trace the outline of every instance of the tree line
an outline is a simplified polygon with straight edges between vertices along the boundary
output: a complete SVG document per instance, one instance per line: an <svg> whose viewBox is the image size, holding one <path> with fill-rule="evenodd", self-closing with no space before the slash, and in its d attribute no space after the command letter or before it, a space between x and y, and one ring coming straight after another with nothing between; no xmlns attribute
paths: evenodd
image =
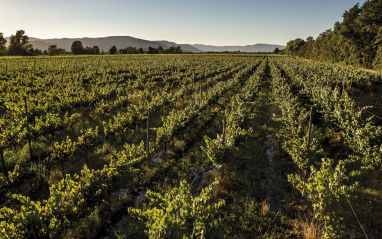
<svg viewBox="0 0 382 239"><path fill-rule="evenodd" d="M333 29L329 29L323 32L315 39L311 36L304 40L300 38L289 41L285 49L285 53L290 55L327 62L358 66L377 69L382 69L382 0L371 0L365 2L362 6L356 4L342 15L344 21L335 23Z"/></svg>
<svg viewBox="0 0 382 239"><path fill-rule="evenodd" d="M11 34L9 45L7 48L6 45L7 41L4 37L3 33L0 32L0 56L25 56L48 55L61 55L65 54L82 55L88 55L111 54L179 54L183 53L180 46L173 46L166 49L160 46L158 48L148 47L148 50L144 50L143 48L129 47L123 48L118 50L116 46L111 46L108 52L100 51L98 46L89 47L89 46L84 47L81 41L77 40L73 42L71 48L71 52L66 52L66 50L62 48L58 48L57 45L50 45L47 50L34 49L32 45L29 42L29 37L26 35L24 30L18 30L15 35Z"/></svg>

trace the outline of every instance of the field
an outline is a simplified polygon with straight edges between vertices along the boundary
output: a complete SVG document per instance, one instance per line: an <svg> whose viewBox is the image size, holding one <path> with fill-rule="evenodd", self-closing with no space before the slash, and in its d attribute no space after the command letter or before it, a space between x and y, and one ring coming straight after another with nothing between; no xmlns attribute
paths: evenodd
<svg viewBox="0 0 382 239"><path fill-rule="evenodd" d="M353 68L279 56L247 54L185 54L181 55L139 55L40 57L0 57L0 153L0 237L11 238L276 238L382 238L382 75Z"/></svg>

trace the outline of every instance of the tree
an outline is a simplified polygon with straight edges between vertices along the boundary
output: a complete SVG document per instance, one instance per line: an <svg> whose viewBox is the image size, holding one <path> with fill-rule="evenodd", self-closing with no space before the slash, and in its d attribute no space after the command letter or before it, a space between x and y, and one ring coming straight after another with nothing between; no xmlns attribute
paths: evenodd
<svg viewBox="0 0 382 239"><path fill-rule="evenodd" d="M382 0L367 0L361 7L358 3L348 10L342 15L343 21L334 23L333 30L329 29L321 33L315 40L308 38L303 46L300 45L301 41L296 39L288 42L285 52L288 54L332 63L336 62L340 62L348 65L363 66L367 68L381 68L382 52Z"/></svg>
<svg viewBox="0 0 382 239"><path fill-rule="evenodd" d="M374 59L373 65L374 69L377 69L382 70L382 45L381 45L378 50L376 56L375 61Z"/></svg>
<svg viewBox="0 0 382 239"><path fill-rule="evenodd" d="M20 55L18 56L27 55L28 53L28 49L29 51L32 47L33 46L29 44L29 37L26 35L24 30L18 30L16 33L16 35L11 35L10 39L10 43L8 49L8 55L12 55L15 56Z"/></svg>
<svg viewBox="0 0 382 239"><path fill-rule="evenodd" d="M81 41L76 40L76 41L73 42L71 48L72 53L75 55L83 54L84 49Z"/></svg>
<svg viewBox="0 0 382 239"><path fill-rule="evenodd" d="M156 49L158 49L158 53L162 54L164 51L163 47L161 46L160 46Z"/></svg>
<svg viewBox="0 0 382 239"><path fill-rule="evenodd" d="M273 54L278 54L280 52L279 48L275 48L273 52Z"/></svg>
<svg viewBox="0 0 382 239"><path fill-rule="evenodd" d="M148 48L147 54L155 54L155 48L154 48L150 46Z"/></svg>
<svg viewBox="0 0 382 239"><path fill-rule="evenodd" d="M57 45L50 45L48 48L47 54L51 56L56 55L60 55L64 53L65 53L65 49L61 48L57 48Z"/></svg>
<svg viewBox="0 0 382 239"><path fill-rule="evenodd" d="M380 27L379 31L374 44L376 45L377 50L375 59L373 63L373 68L376 69L382 70L382 27Z"/></svg>
<svg viewBox="0 0 382 239"><path fill-rule="evenodd" d="M116 53L117 51L117 50L116 46L112 46L109 50L108 53L111 54L111 55Z"/></svg>
<svg viewBox="0 0 382 239"><path fill-rule="evenodd" d="M182 50L180 46L171 46L171 47L165 50L164 53L167 54L181 54L182 52Z"/></svg>
<svg viewBox="0 0 382 239"><path fill-rule="evenodd" d="M127 48L122 48L124 49L119 49L119 53L122 54L127 54Z"/></svg>
<svg viewBox="0 0 382 239"><path fill-rule="evenodd" d="M56 55L57 45L50 45L48 48L48 55L52 55L50 56L55 55Z"/></svg>
<svg viewBox="0 0 382 239"><path fill-rule="evenodd" d="M140 54L144 54L144 51L142 47L141 48L140 47L138 51L139 53Z"/></svg>
<svg viewBox="0 0 382 239"><path fill-rule="evenodd" d="M100 54L100 50L98 46L93 46L93 54L98 55Z"/></svg>
<svg viewBox="0 0 382 239"><path fill-rule="evenodd" d="M94 49L88 46L86 46L83 51L84 54L90 55L94 54L93 50Z"/></svg>
<svg viewBox="0 0 382 239"><path fill-rule="evenodd" d="M0 33L0 56L3 55L5 55L6 51L6 44L7 40L4 38L3 33Z"/></svg>
<svg viewBox="0 0 382 239"><path fill-rule="evenodd" d="M182 52L181 46L178 46L173 49L175 49L174 52L176 54L181 54Z"/></svg>
<svg viewBox="0 0 382 239"><path fill-rule="evenodd" d="M367 1L363 4L361 13L360 14L358 20L360 27L360 34L362 42L362 65L368 68L372 66L372 62L377 54L378 47L375 43L376 38L380 29L382 26L382 0L375 0L373 1Z"/></svg>
<svg viewBox="0 0 382 239"><path fill-rule="evenodd" d="M41 55L43 54L42 50L35 48L37 49L31 48L29 50L28 48L27 55L34 56ZM56 49L60 52L58 54L64 53L65 51L64 49L60 48Z"/></svg>
<svg viewBox="0 0 382 239"><path fill-rule="evenodd" d="M299 38L297 38L297 39L289 41L285 49L286 53L291 55L293 56L297 56L298 54L299 49L305 44L305 41Z"/></svg>

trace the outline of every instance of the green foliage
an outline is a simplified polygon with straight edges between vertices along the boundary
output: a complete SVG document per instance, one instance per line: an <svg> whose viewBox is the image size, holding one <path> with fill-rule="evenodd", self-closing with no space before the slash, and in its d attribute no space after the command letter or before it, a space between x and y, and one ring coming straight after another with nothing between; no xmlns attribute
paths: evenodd
<svg viewBox="0 0 382 239"><path fill-rule="evenodd" d="M6 51L6 44L7 40L4 37L2 32L0 32L0 56L1 56L5 55Z"/></svg>
<svg viewBox="0 0 382 239"><path fill-rule="evenodd" d="M316 218L323 221L325 224L327 238L336 238L341 237L342 233L339 226L342 220L344 207L342 206L356 186L349 186L345 185L347 178L343 160L339 162L333 170L333 160L324 160L323 158L320 170L318 172L312 165L310 177L306 179L298 175L289 175L288 179L293 185L296 188L312 203L313 208Z"/></svg>
<svg viewBox="0 0 382 239"><path fill-rule="evenodd" d="M214 204L210 204L210 192L218 185L218 181L213 182L209 187L203 189L200 195L194 198L187 182L182 180L179 187L173 189L164 195L150 191L147 191L146 196L149 200L149 209L142 211L138 209L129 209L129 211L133 216L145 221L147 229L146 232L150 238L208 238L209 232L219 224L220 218L218 218L220 208L224 205L224 201L220 200Z"/></svg>
<svg viewBox="0 0 382 239"><path fill-rule="evenodd" d="M12 172L8 172L7 178L2 172L0 175L0 188L4 188L9 186L13 183L19 178L20 174L20 169L19 165L16 165Z"/></svg>
<svg viewBox="0 0 382 239"><path fill-rule="evenodd" d="M15 35L12 34L10 38L10 42L8 48L7 54L13 56L19 56L28 55L28 51L32 48L30 44L29 43L29 37L26 35L24 30L18 30Z"/></svg>
<svg viewBox="0 0 382 239"><path fill-rule="evenodd" d="M60 55L64 53L65 53L65 49L59 48L57 48L57 45L50 45L48 48L48 55L52 56L56 55Z"/></svg>
<svg viewBox="0 0 382 239"><path fill-rule="evenodd" d="M77 40L73 42L71 48L72 53L75 55L83 54L84 50L83 46L81 41Z"/></svg>
<svg viewBox="0 0 382 239"><path fill-rule="evenodd" d="M93 54L95 55L99 55L100 54L100 50L98 46L93 46L92 51Z"/></svg>
<svg viewBox="0 0 382 239"><path fill-rule="evenodd" d="M19 206L12 209L10 208L4 207L0 209L0 232L3 238L18 238L22 237L27 238L50 238L48 233L50 225L49 224L49 219L48 215L47 208L39 202L31 201L29 197L27 197L20 195L12 195L12 199L14 199L14 203Z"/></svg>
<svg viewBox="0 0 382 239"><path fill-rule="evenodd" d="M117 53L117 49L116 46L112 46L112 48L111 46L108 52L111 56L112 55L116 53Z"/></svg>
<svg viewBox="0 0 382 239"><path fill-rule="evenodd" d="M292 40L287 43L286 53L291 55L328 62L338 62L347 64L379 69L380 59L379 49L381 44L380 35L380 30L382 26L382 4L380 0L365 1L361 8L358 3L343 14L343 21L334 23L333 31L330 29L323 32L315 40L305 42L305 44L299 39Z"/></svg>
<svg viewBox="0 0 382 239"><path fill-rule="evenodd" d="M305 41L299 38L297 38L297 39L289 41L287 44L286 49L285 47L285 52L288 54L295 56L297 55L300 49L305 43Z"/></svg>
<svg viewBox="0 0 382 239"><path fill-rule="evenodd" d="M382 43L379 47L378 52L377 50L375 61L374 60L373 64L374 69L382 70Z"/></svg>

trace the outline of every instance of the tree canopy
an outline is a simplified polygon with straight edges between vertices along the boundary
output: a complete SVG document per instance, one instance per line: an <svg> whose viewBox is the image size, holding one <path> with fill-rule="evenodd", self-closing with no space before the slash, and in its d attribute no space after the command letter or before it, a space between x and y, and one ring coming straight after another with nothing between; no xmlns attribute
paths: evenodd
<svg viewBox="0 0 382 239"><path fill-rule="evenodd" d="M28 52L32 49L32 45L29 44L29 37L26 35L24 30L18 30L15 35L12 34L10 38L10 43L7 52L7 54L13 56L17 56L28 55Z"/></svg>
<svg viewBox="0 0 382 239"><path fill-rule="evenodd" d="M47 54L52 56L56 55L60 55L65 53L65 49L61 48L58 48L57 45L51 45L48 47Z"/></svg>
<svg viewBox="0 0 382 239"><path fill-rule="evenodd" d="M73 42L71 48L72 53L75 55L83 54L84 53L84 49L81 41L77 40Z"/></svg>
<svg viewBox="0 0 382 239"><path fill-rule="evenodd" d="M7 40L4 38L3 33L0 32L0 56L5 55L6 51L6 44Z"/></svg>
<svg viewBox="0 0 382 239"><path fill-rule="evenodd" d="M348 10L342 15L344 21L334 23L333 29L329 29L323 32L315 39L311 36L305 41L298 38L294 40L289 41L285 50L286 54L327 62L339 62L350 65L362 66L369 68L382 69L382 0L371 0L365 2L361 7L358 3Z"/></svg>
<svg viewBox="0 0 382 239"><path fill-rule="evenodd" d="M112 48L111 46L108 52L110 54L114 54L118 51L117 50L116 46L112 46Z"/></svg>

